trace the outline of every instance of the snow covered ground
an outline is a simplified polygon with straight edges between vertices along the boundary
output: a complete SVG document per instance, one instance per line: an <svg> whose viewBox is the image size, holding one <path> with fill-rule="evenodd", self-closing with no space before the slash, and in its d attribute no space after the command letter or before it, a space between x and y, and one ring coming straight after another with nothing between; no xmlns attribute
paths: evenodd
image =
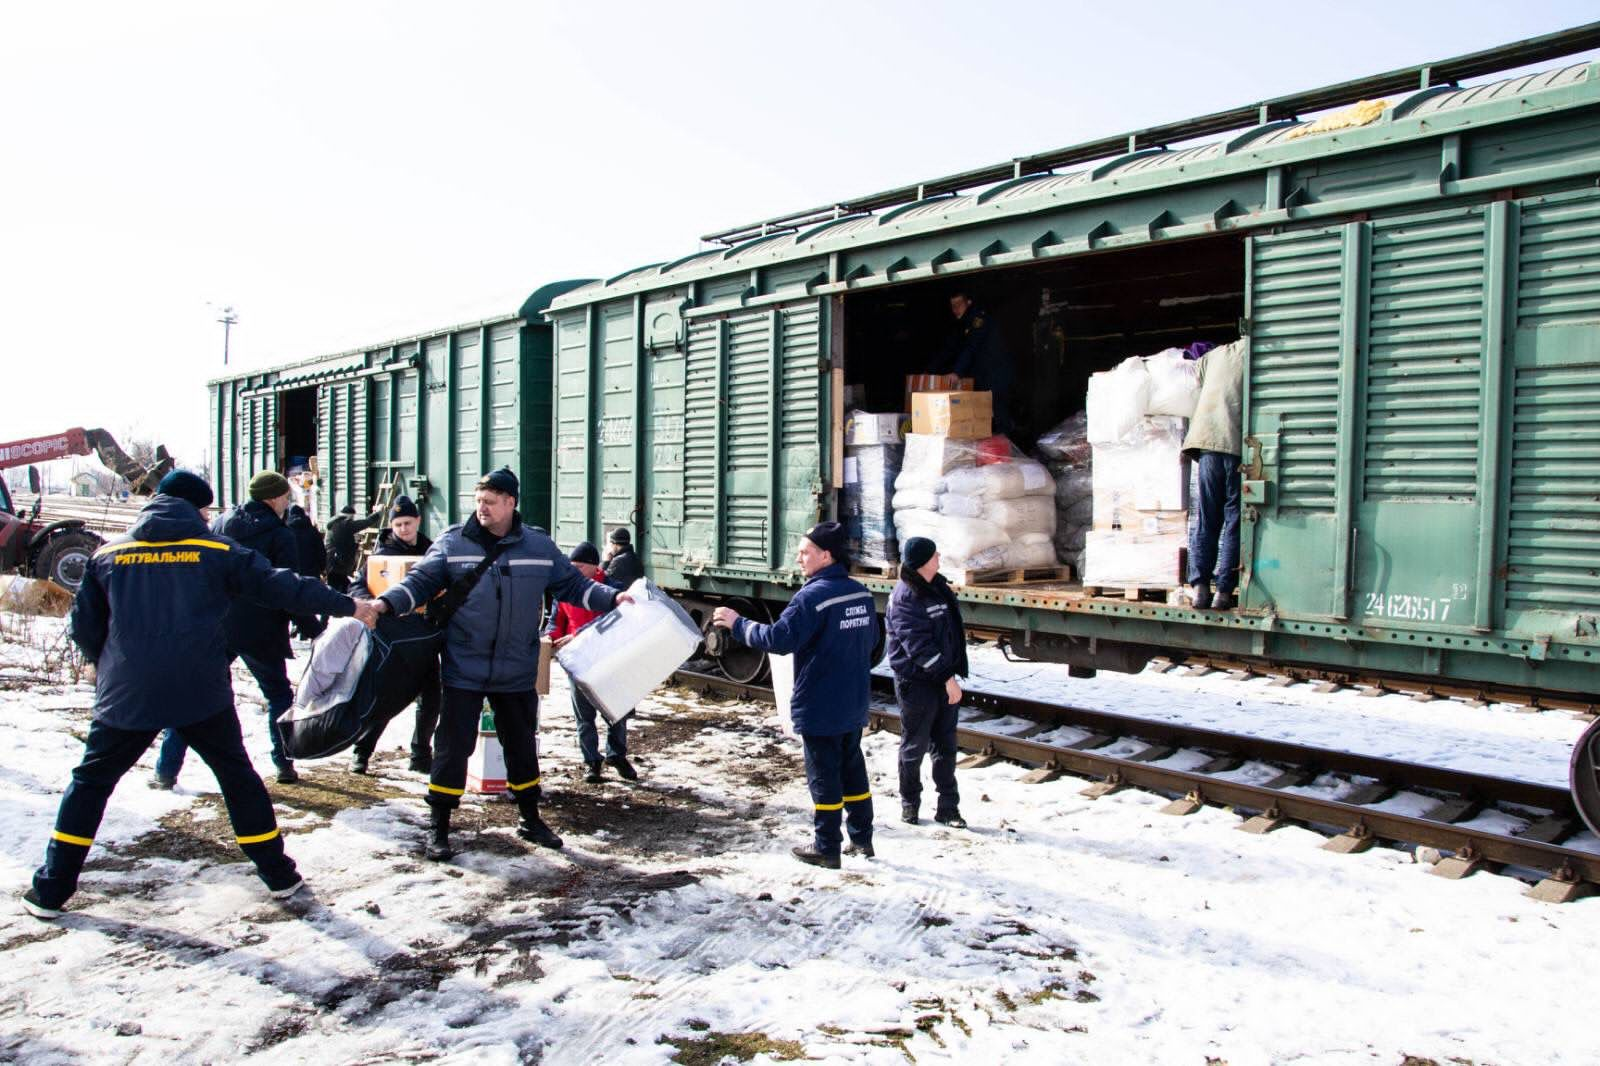
<svg viewBox="0 0 1600 1066"><path fill-rule="evenodd" d="M423 781L403 769L408 717L392 725L369 778L349 774L342 759L303 765L304 784L272 787L293 853L313 889L287 906L271 902L238 856L205 768L186 765L176 794L146 789L151 757L120 786L69 916L44 925L7 906L0 916L0 1060L34 1062L458 1062L645 1063L739 1060L1049 1062L1588 1063L1587 987L1600 946L1600 901L1538 905L1508 876L1446 882L1392 848L1345 857L1318 850L1319 836L1293 827L1262 838L1234 832L1237 817L1214 809L1181 819L1158 814L1163 798L1131 790L1088 802L1072 779L1031 786L1008 764L960 773L967 833L898 823L893 735L866 740L879 814L876 861L847 858L842 873L803 868L786 855L810 820L798 751L766 708L663 692L642 708L631 734L644 781L582 786L560 671L543 718L548 821L568 840L564 852L531 851L514 837L511 805L480 799L463 812L459 857L441 866L421 860ZM1147 675L1069 681L1063 668L974 657L974 685L1233 727L1245 720L1263 733L1558 782L1580 724L1567 715L1266 688L1263 683ZM92 693L41 659L61 623L5 618L0 660L0 887L17 894L37 863L88 719ZM240 712L257 765L270 765L254 687L240 674Z"/></svg>

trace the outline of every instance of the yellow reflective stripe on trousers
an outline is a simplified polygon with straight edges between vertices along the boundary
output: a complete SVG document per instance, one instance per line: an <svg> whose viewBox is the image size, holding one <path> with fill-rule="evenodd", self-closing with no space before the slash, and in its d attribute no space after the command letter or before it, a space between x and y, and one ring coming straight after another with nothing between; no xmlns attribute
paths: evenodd
<svg viewBox="0 0 1600 1066"><path fill-rule="evenodd" d="M843 802L838 803L826 804L815 804L815 810L822 811L843 810Z"/></svg>
<svg viewBox="0 0 1600 1066"><path fill-rule="evenodd" d="M863 801L871 798L871 793L870 792L852 796L843 796L843 803L850 803Z"/></svg>
<svg viewBox="0 0 1600 1066"><path fill-rule="evenodd" d="M522 791L540 784L542 778L536 778L524 783L512 783L508 782L508 789L512 791Z"/></svg>
<svg viewBox="0 0 1600 1066"><path fill-rule="evenodd" d="M240 836L236 837L237 844L246 845L260 843L273 839L279 835L279 828L274 828L270 832L248 836Z"/></svg>
<svg viewBox="0 0 1600 1066"><path fill-rule="evenodd" d="M96 557L105 554L131 548L145 549L184 546L206 547L225 551L230 550L227 544L216 541L200 539L186 539L182 540L162 542L128 541L105 545L94 553Z"/></svg>
<svg viewBox="0 0 1600 1066"><path fill-rule="evenodd" d="M90 847L93 842L93 838L89 838L68 834L58 830L54 830L52 834L53 839L66 843L84 847Z"/></svg>
<svg viewBox="0 0 1600 1066"><path fill-rule="evenodd" d="M452 788L436 784L430 782L428 786L429 790L448 795L459 796L463 796L465 792L465 788Z"/></svg>

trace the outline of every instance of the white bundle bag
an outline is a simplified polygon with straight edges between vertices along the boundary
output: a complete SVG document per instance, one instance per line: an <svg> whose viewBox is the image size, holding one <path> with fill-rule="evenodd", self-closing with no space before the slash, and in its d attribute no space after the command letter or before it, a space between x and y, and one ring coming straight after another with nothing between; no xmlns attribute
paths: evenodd
<svg viewBox="0 0 1600 1066"><path fill-rule="evenodd" d="M1013 538L1012 542L1005 548L1005 560L1003 565L1009 568L1020 568L1054 566L1057 561L1052 538L1048 535L1040 533L1026 533Z"/></svg>
<svg viewBox="0 0 1600 1066"><path fill-rule="evenodd" d="M945 493L989 499L1001 499L1019 497L1025 493L1024 475L1016 462L1003 462L979 466L963 467L950 470L945 476Z"/></svg>
<svg viewBox="0 0 1600 1066"><path fill-rule="evenodd" d="M990 502L984 497L953 492L944 492L937 497L937 508L941 514L972 518L982 518Z"/></svg>
<svg viewBox="0 0 1600 1066"><path fill-rule="evenodd" d="M1199 396L1198 363L1185 358L1182 349L1170 348L1145 358L1150 384L1147 401L1146 414L1189 418L1193 416Z"/></svg>
<svg viewBox="0 0 1600 1066"><path fill-rule="evenodd" d="M312 645L310 655L296 689L294 705L298 709L294 717L312 717L353 698L370 653L372 644L365 625L354 617L330 618L326 629Z"/></svg>
<svg viewBox="0 0 1600 1066"><path fill-rule="evenodd" d="M957 571L988 570L1007 566L1006 560L1010 545L996 545L980 551L969 557L960 557L946 556L941 548L941 572L948 576L960 576Z"/></svg>
<svg viewBox="0 0 1600 1066"><path fill-rule="evenodd" d="M1014 537L1024 534L1043 534L1047 536L1054 533L1057 525L1057 510L1053 496L1026 496L1021 498L993 501L989 503L982 516L987 521L1006 531L1009 536Z"/></svg>
<svg viewBox="0 0 1600 1066"><path fill-rule="evenodd" d="M897 508L893 516L897 539L903 544L909 537L920 536L939 542L942 533L942 516L936 511L916 509L901 510Z"/></svg>
<svg viewBox="0 0 1600 1066"><path fill-rule="evenodd" d="M1016 461L1023 483L1023 495L1052 495L1055 490L1054 479L1044 465L1036 460L1024 458Z"/></svg>
<svg viewBox="0 0 1600 1066"><path fill-rule="evenodd" d="M1010 541L1010 536L1002 526L980 519L950 515L944 515L939 523L940 535L932 537L942 555L970 561L992 547L1003 549Z"/></svg>
<svg viewBox="0 0 1600 1066"><path fill-rule="evenodd" d="M1147 412L1151 387L1150 374L1143 357L1131 356L1111 370L1090 375L1086 400L1088 441L1096 445L1116 444L1130 434Z"/></svg>
<svg viewBox="0 0 1600 1066"><path fill-rule="evenodd" d="M891 501L893 511L910 510L935 511L939 509L940 492L921 488L897 489Z"/></svg>

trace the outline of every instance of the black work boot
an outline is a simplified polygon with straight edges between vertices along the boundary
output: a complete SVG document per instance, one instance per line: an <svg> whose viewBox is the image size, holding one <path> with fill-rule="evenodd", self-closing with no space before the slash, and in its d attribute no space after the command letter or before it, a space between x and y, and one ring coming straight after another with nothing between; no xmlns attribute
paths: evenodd
<svg viewBox="0 0 1600 1066"><path fill-rule="evenodd" d="M952 828L961 829L967 828L967 823L956 809L949 809L936 812L935 822Z"/></svg>
<svg viewBox="0 0 1600 1066"><path fill-rule="evenodd" d="M1210 586L1206 584L1198 584L1194 586L1192 597L1194 608L1203 610L1213 608L1213 596Z"/></svg>
<svg viewBox="0 0 1600 1066"><path fill-rule="evenodd" d="M919 824L918 804L910 803L902 803L901 816L902 820L905 824L914 825Z"/></svg>
<svg viewBox="0 0 1600 1066"><path fill-rule="evenodd" d="M592 784L599 784L602 780L602 772L603 762L596 760L586 763L586 772L584 778L585 783Z"/></svg>
<svg viewBox="0 0 1600 1066"><path fill-rule="evenodd" d="M1236 600L1233 593L1219 591L1215 595L1212 601L1212 609L1219 611L1230 611L1234 609L1236 605Z"/></svg>
<svg viewBox="0 0 1600 1066"><path fill-rule="evenodd" d="M843 854L850 855L859 855L870 860L875 857L875 850L871 840L861 843L851 842L846 844L843 849Z"/></svg>
<svg viewBox="0 0 1600 1066"><path fill-rule="evenodd" d="M351 772L361 775L368 775L370 753L357 749L353 753L351 763Z"/></svg>
<svg viewBox="0 0 1600 1066"><path fill-rule="evenodd" d="M521 807L521 820L516 834L521 838L542 847L553 849L562 849L563 840L545 824L539 814L536 803L529 803Z"/></svg>
<svg viewBox="0 0 1600 1066"><path fill-rule="evenodd" d="M426 774L431 773L432 754L427 752L419 753L414 752L411 756L408 767L409 771Z"/></svg>
<svg viewBox="0 0 1600 1066"><path fill-rule="evenodd" d="M446 861L455 854L449 842L451 809L439 806L430 806L430 826L429 835L425 848L425 857L431 861Z"/></svg>
<svg viewBox="0 0 1600 1066"><path fill-rule="evenodd" d="M639 774L626 757L627 756L618 754L609 757L605 760L618 772L619 776L628 781L634 781L639 778Z"/></svg>
<svg viewBox="0 0 1600 1066"><path fill-rule="evenodd" d="M794 857L803 863L836 870L841 868L840 854L821 852L812 845L795 847L791 849Z"/></svg>

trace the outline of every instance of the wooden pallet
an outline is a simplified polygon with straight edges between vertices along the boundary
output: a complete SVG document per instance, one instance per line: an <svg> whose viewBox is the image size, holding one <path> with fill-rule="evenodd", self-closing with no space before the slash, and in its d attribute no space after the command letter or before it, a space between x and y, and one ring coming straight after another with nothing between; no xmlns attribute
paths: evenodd
<svg viewBox="0 0 1600 1066"><path fill-rule="evenodd" d="M852 575L862 577L877 579L897 579L899 575L899 564L867 564L853 563L850 568Z"/></svg>
<svg viewBox="0 0 1600 1066"><path fill-rule="evenodd" d="M1135 602L1152 602L1169 603L1176 586L1151 586L1141 585L1119 586L1096 586L1084 585L1084 592L1091 597L1102 598L1115 598Z"/></svg>
<svg viewBox="0 0 1600 1066"><path fill-rule="evenodd" d="M944 572L952 584L973 586L1022 585L1026 584L1071 582L1073 572L1069 566L1057 565L1020 568L998 568L979 570L950 570Z"/></svg>

